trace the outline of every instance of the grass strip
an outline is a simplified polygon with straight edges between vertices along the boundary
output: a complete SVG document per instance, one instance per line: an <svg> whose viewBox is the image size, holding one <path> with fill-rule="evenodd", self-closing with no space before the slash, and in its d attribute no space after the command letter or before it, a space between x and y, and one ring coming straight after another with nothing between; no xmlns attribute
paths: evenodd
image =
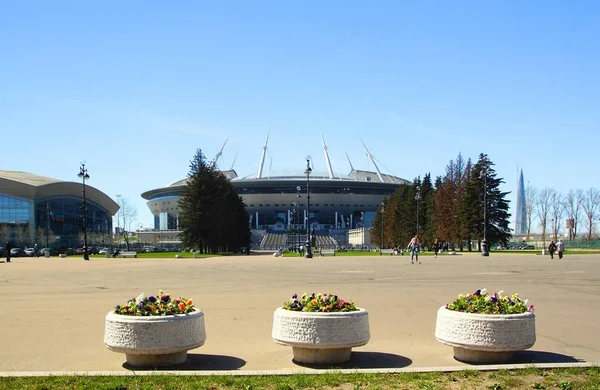
<svg viewBox="0 0 600 390"><path fill-rule="evenodd" d="M331 372L319 375L308 374L251 376L179 376L157 372L156 375L134 376L57 376L35 377L0 377L0 389L118 389L122 390L153 389L242 389L246 390L257 389L279 390L288 389L464 389L560 389L564 390L587 389L600 389L600 367L540 369L532 367L518 370L481 371L469 370L446 373L442 372L424 373L359 373L351 374Z"/></svg>

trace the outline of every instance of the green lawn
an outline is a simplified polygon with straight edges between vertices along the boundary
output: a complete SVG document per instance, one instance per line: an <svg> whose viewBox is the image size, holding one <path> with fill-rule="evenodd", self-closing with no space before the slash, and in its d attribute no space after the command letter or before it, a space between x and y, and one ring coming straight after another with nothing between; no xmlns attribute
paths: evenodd
<svg viewBox="0 0 600 390"><path fill-rule="evenodd" d="M158 371L155 375L121 376L86 376L0 377L0 388L5 389L153 389L268 389L276 390L283 389L427 389L435 390L440 389L559 389L564 390L587 389L600 389L600 368L539 369L531 367L526 369L514 370L484 371L467 370L455 372L413 373L346 374L333 372L318 375L302 374L291 375L235 376L193 376L161 375Z"/></svg>

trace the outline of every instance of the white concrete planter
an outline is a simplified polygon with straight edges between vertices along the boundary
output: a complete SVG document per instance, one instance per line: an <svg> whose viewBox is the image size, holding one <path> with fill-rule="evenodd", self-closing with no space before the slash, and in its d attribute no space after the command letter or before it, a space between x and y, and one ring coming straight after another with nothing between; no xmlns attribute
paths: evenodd
<svg viewBox="0 0 600 390"><path fill-rule="evenodd" d="M454 357L458 360L471 363L500 363L509 361L512 357L514 352L527 349L533 346L536 340L535 321L535 315L531 312L520 314L496 315L465 313L449 310L443 306L438 310L435 334L436 339L443 344L454 347Z"/></svg>
<svg viewBox="0 0 600 390"><path fill-rule="evenodd" d="M126 354L126 362L132 366L168 366L183 363L187 358L187 351L202 346L206 337L203 311L197 310L192 313L166 316L136 316L120 315L110 311L106 316L104 340L105 346L112 351Z"/></svg>
<svg viewBox="0 0 600 390"><path fill-rule="evenodd" d="M352 347L364 346L369 340L370 336L368 313L364 308L351 312L302 312L286 310L282 308L277 308L274 313L272 337L276 343L292 347L294 359L297 363L320 364L329 364L342 363L350 360Z"/></svg>

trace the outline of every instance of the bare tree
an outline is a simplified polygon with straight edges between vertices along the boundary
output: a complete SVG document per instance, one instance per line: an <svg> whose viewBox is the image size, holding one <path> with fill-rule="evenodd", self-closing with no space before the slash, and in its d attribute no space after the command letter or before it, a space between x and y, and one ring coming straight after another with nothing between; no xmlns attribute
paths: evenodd
<svg viewBox="0 0 600 390"><path fill-rule="evenodd" d="M554 190L547 188L543 188L539 193L536 200L535 206L536 214L540 221L540 225L542 228L542 236L543 246L545 249L546 232L548 219L548 215L550 210L550 204L551 194Z"/></svg>
<svg viewBox="0 0 600 390"><path fill-rule="evenodd" d="M122 230L120 233L124 241L125 241L127 250L129 250L130 237L129 234L135 224L137 216L137 209L125 198L118 195L117 202L120 208L117 213L116 219L117 217L118 226L122 226Z"/></svg>
<svg viewBox="0 0 600 390"><path fill-rule="evenodd" d="M0 227L0 234L1 234L3 239L3 243L5 244L9 241L11 236L11 232L10 225L8 224L2 224Z"/></svg>
<svg viewBox="0 0 600 390"><path fill-rule="evenodd" d="M585 192L582 205L583 210L588 220L588 240L591 240L593 232L594 220L597 219L600 206L600 192L595 188L591 188Z"/></svg>
<svg viewBox="0 0 600 390"><path fill-rule="evenodd" d="M553 238L557 239L561 224L560 222L566 209L566 203L563 194L559 192L552 190L550 196L551 209Z"/></svg>
<svg viewBox="0 0 600 390"><path fill-rule="evenodd" d="M578 223L580 216L581 210L581 206L583 202L584 198L584 192L580 189L569 191L566 198L569 216L569 218L573 219L573 233L571 238L574 240L577 236Z"/></svg>
<svg viewBox="0 0 600 390"><path fill-rule="evenodd" d="M531 229L532 223L535 218L535 207L538 194L537 189L533 187L528 183L525 194L525 204L527 224L527 242L529 242L531 233Z"/></svg>
<svg viewBox="0 0 600 390"><path fill-rule="evenodd" d="M17 225L14 232L15 234L15 238L17 242L19 247L24 247L25 244L27 240L26 228L23 226Z"/></svg>

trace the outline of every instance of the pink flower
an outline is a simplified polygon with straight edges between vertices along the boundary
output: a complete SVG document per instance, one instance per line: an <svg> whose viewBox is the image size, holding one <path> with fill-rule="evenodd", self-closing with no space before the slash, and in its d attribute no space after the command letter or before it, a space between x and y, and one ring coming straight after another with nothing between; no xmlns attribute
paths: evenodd
<svg viewBox="0 0 600 390"><path fill-rule="evenodd" d="M346 302L344 300L340 300L338 304L338 307L342 308L345 304Z"/></svg>
<svg viewBox="0 0 600 390"><path fill-rule="evenodd" d="M533 304L529 305L528 310L528 311L533 312L534 308L534 306Z"/></svg>

